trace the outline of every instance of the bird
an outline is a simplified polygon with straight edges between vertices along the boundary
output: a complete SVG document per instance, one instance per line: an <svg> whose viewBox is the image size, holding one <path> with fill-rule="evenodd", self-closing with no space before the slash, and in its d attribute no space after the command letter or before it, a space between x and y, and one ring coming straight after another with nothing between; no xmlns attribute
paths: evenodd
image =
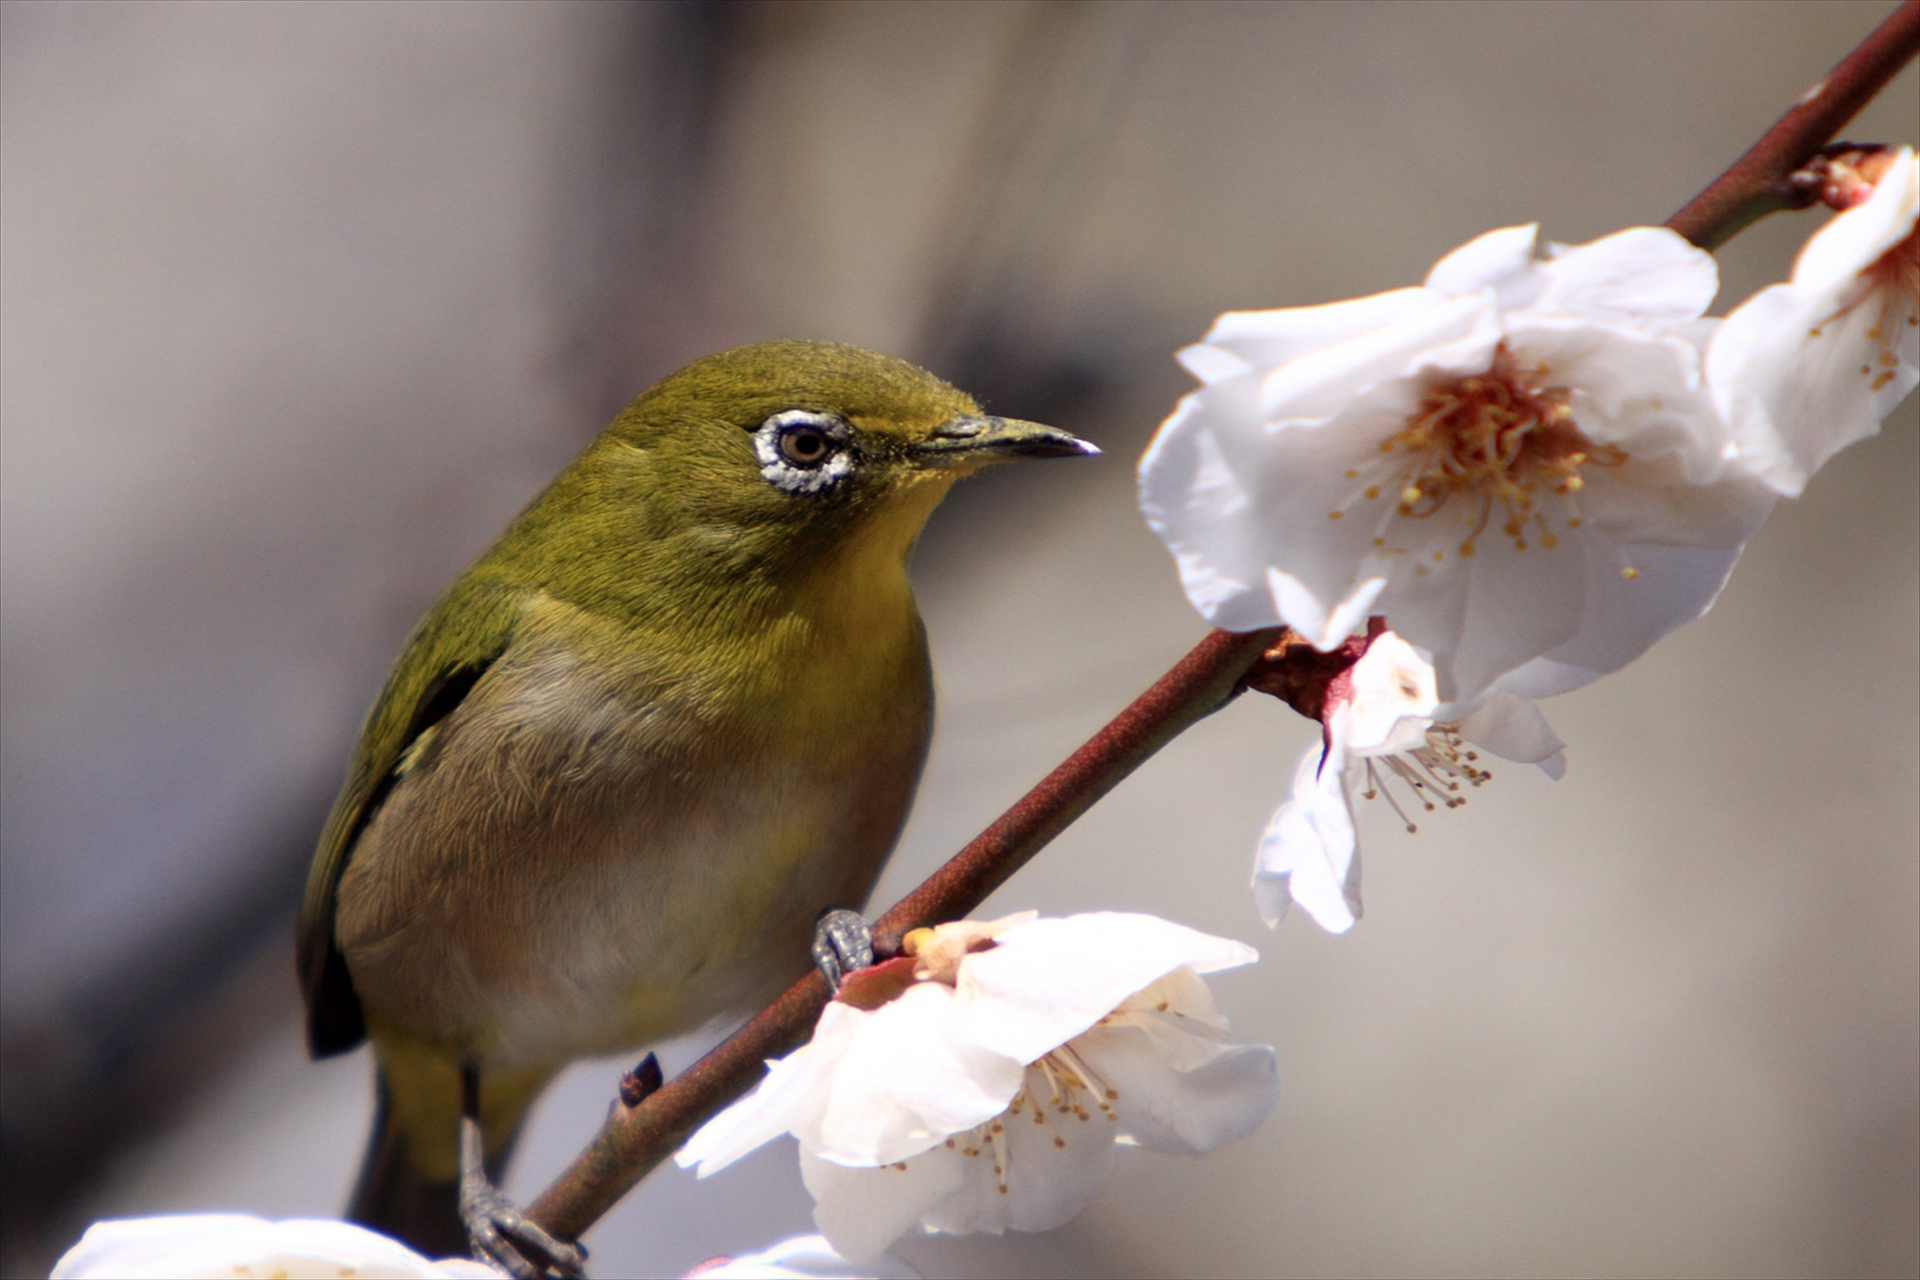
<svg viewBox="0 0 1920 1280"><path fill-rule="evenodd" d="M743 346L697 360L643 391L450 586L412 632L365 721L314 856L298 923L297 956L311 1054L331 1057L371 1040L376 1069L375 1127L347 1216L434 1254L474 1251L520 1275L578 1274L584 1253L529 1224L493 1189L532 1101L568 1061L652 1044L763 1006L804 971L816 920L826 909L864 902L903 825L928 749L934 704L929 652L906 564L926 519L955 481L1001 460L1095 455L1097 448L1060 429L986 414L974 399L911 363L841 343L786 341ZM477 1133L462 1169L462 1128Z"/></svg>

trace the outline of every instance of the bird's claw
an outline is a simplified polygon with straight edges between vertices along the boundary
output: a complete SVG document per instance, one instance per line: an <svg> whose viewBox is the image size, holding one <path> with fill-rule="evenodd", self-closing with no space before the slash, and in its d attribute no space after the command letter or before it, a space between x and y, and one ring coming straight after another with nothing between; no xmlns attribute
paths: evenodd
<svg viewBox="0 0 1920 1280"><path fill-rule="evenodd" d="M499 1269L518 1280L585 1280L586 1247L559 1239L530 1219L487 1180L480 1155L481 1145L479 1126L470 1118L462 1118L462 1165L459 1196L459 1211L468 1235L473 1256L479 1261Z"/></svg>
<svg viewBox="0 0 1920 1280"><path fill-rule="evenodd" d="M829 908L818 917L811 949L813 960L831 990L837 992L847 975L874 964L874 955L871 928L858 912L841 908Z"/></svg>

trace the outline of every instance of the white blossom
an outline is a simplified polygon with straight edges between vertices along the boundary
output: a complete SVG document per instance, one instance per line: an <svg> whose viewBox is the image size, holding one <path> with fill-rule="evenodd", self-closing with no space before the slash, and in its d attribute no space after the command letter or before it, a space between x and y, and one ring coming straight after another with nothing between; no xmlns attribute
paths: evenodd
<svg viewBox="0 0 1920 1280"><path fill-rule="evenodd" d="M1773 499L1750 475L1727 466L1728 438L1701 379L1699 344L1713 324L1700 318L1718 286L1712 259L1666 229L1635 228L1537 260L1531 225L1490 232L1439 261L1422 286L1323 306L1222 314L1203 343L1179 354L1202 383L1167 420L1141 463L1141 502L1148 521L1173 552L1191 602L1215 625L1242 631L1285 622L1322 650L1334 647L1376 614L1432 660L1442 700L1464 706L1494 686L1532 697L1565 690L1630 662L1662 635L1706 611Z"/></svg>
<svg viewBox="0 0 1920 1280"><path fill-rule="evenodd" d="M1077 1215L1106 1182L1119 1141L1193 1156L1252 1133L1273 1107L1279 1087L1271 1048L1225 1044L1225 1023L1199 975L1252 962L1253 949L1142 914L1092 913L1047 920L1025 913L994 922L945 925L909 936L911 955L854 975L824 1012L809 1044L775 1063L759 1088L703 1127L676 1158L707 1177L776 1135L790 1132L799 1140L803 1179L816 1200L815 1221L838 1252L855 1259L873 1256L913 1226L952 1233L1050 1230Z"/></svg>
<svg viewBox="0 0 1920 1280"><path fill-rule="evenodd" d="M1460 787L1481 785L1489 777L1469 743L1506 759L1535 764L1556 780L1565 772L1564 746L1529 699L1494 691L1456 723L1435 723L1441 710L1433 668L1399 637L1388 631L1373 638L1350 672L1350 682L1331 688L1324 717L1324 742L1306 752L1296 769L1291 797L1278 809L1262 837L1256 855L1253 888L1262 917L1272 927L1295 902L1326 930L1345 933L1361 914L1359 857L1352 801L1359 771L1366 776L1366 795L1390 794L1397 781L1415 803L1428 810L1461 804Z"/></svg>
<svg viewBox="0 0 1920 1280"><path fill-rule="evenodd" d="M1728 316L1711 343L1705 367L1714 398L1733 433L1741 460L1782 494L1798 495L1813 471L1846 445L1877 433L1881 422L1920 381L1920 235L1915 229L1920 208L1920 165L1912 148L1902 148L1863 202L1835 217L1810 238L1796 261L1790 281L1763 289Z"/></svg>
<svg viewBox="0 0 1920 1280"><path fill-rule="evenodd" d="M826 1239L818 1234L789 1238L755 1254L715 1258L695 1268L684 1280L863 1280L920 1280L920 1273L888 1253L858 1264L838 1253Z"/></svg>
<svg viewBox="0 0 1920 1280"><path fill-rule="evenodd" d="M430 1260L394 1240L357 1225L334 1220L304 1219L273 1221L241 1214L192 1214L96 1221L52 1269L51 1280L158 1280L177 1277L275 1277L284 1280L340 1280L345 1277L501 1277L505 1273L466 1258Z"/></svg>

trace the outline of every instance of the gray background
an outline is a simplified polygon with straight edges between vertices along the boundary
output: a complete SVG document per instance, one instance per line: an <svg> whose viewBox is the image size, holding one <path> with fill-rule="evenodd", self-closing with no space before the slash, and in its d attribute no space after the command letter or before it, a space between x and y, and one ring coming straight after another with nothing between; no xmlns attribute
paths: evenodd
<svg viewBox="0 0 1920 1280"><path fill-rule="evenodd" d="M1169 358L1221 309L1328 301L1416 281L1435 257L1486 228L1534 219L1567 242L1662 218L1721 168L1891 6L1822 3L1166 5L6 4L0 8L0 556L0 1041L7 1273L43 1268L91 1217L177 1210L338 1211L369 1113L366 1060L303 1061L288 951L292 900L359 717L406 630L447 579L634 392L695 354L777 335L847 339L921 360L1008 414L1059 422L1107 446L1104 462L1005 470L964 486L936 518L916 564L944 698L931 768L880 905L927 872L1202 634L1132 503L1131 462L1188 381ZM1517 770L1410 838L1383 812L1364 816L1369 916L1348 938L1260 926L1245 885L1253 843L1312 730L1279 705L1250 698L1190 734L1097 808L988 908L1144 908L1261 946L1263 963L1215 984L1239 1036L1279 1047L1284 1097L1259 1135L1197 1164L1136 1153L1082 1220L1048 1236L903 1242L897 1251L930 1274L1912 1274L1920 1269L1920 539L1914 403L1878 438L1843 455L1763 530L1716 611L1613 679L1546 705L1572 760L1559 785ZM806 1228L808 1201L783 1146L702 1185L660 1173L590 1236L600 1275L673 1271ZM620 1063L579 1067L542 1104L511 1185L536 1192L598 1121ZM1813 216L1767 223L1725 252L1723 307L1785 271ZM1920 106L1912 67L1848 134L1911 142Z"/></svg>

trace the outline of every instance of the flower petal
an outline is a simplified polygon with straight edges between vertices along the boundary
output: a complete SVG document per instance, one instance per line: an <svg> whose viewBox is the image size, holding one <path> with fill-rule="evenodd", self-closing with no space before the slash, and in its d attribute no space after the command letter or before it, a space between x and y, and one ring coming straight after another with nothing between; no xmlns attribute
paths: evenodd
<svg viewBox="0 0 1920 1280"><path fill-rule="evenodd" d="M858 1264L835 1251L829 1241L819 1234L789 1238L756 1253L714 1260L695 1269L683 1280L786 1280L921 1280L921 1274L892 1255L883 1254Z"/></svg>
<svg viewBox="0 0 1920 1280"><path fill-rule="evenodd" d="M1508 760L1538 765L1549 777L1557 780L1564 776L1566 766L1564 744L1532 701L1509 693L1494 692L1457 723L1459 733L1466 740Z"/></svg>
<svg viewBox="0 0 1920 1280"><path fill-rule="evenodd" d="M199 1214L100 1221L90 1226L80 1241L61 1258L51 1273L53 1280L138 1280L189 1276L284 1277L295 1280L307 1277L376 1276L399 1277L496 1277L503 1273L466 1259L428 1260L397 1241L352 1223L320 1219L271 1221L247 1215Z"/></svg>
<svg viewBox="0 0 1920 1280"><path fill-rule="evenodd" d="M1865 202L1833 218L1811 236L1795 262L1791 285L1803 294L1835 296L1852 287L1855 277L1914 232L1920 209L1920 164L1912 147L1901 148Z"/></svg>
<svg viewBox="0 0 1920 1280"><path fill-rule="evenodd" d="M1355 583L1347 594L1324 604L1304 582L1279 569L1270 567L1266 572L1274 616L1270 622L1285 622L1321 651L1330 651L1348 638L1371 613L1372 605L1387 585L1386 577L1369 577Z"/></svg>
<svg viewBox="0 0 1920 1280"><path fill-rule="evenodd" d="M1535 305L1539 310L1584 313L1602 311L1627 314L1641 322L1665 326L1695 319L1710 305L1718 289L1717 267L1712 256L1665 227L1628 228L1581 246L1553 246L1554 256L1541 267L1546 284Z"/></svg>
<svg viewBox="0 0 1920 1280"><path fill-rule="evenodd" d="M1531 304L1545 283L1534 250L1537 238L1537 223L1494 230L1478 237L1440 259L1430 271L1424 283L1428 289L1451 296L1475 295L1491 289L1502 307L1513 308Z"/></svg>
<svg viewBox="0 0 1920 1280"><path fill-rule="evenodd" d="M1258 953L1241 943L1215 937L1144 914L1101 912L1035 920L1005 933L993 949L968 956L962 965L955 994L965 1013L953 1036L1027 1064L1094 1025L1132 994L1183 965L1204 973L1251 963Z"/></svg>
<svg viewBox="0 0 1920 1280"><path fill-rule="evenodd" d="M1357 755L1394 753L1421 744L1438 704L1434 667L1400 637L1389 630L1374 638L1351 670L1351 697L1335 711L1346 718L1348 749Z"/></svg>
<svg viewBox="0 0 1920 1280"><path fill-rule="evenodd" d="M800 1165L803 1182L815 1200L814 1221L837 1252L854 1261L863 1261L882 1253L936 1204L955 1192L967 1172L958 1154L939 1147L904 1162L906 1167L850 1168L821 1159L802 1147Z"/></svg>
<svg viewBox="0 0 1920 1280"><path fill-rule="evenodd" d="M1478 295L1451 299L1434 293L1427 302L1409 309L1391 323L1280 364L1266 375L1261 387L1261 411L1270 431L1288 423L1311 423L1338 412L1346 403L1378 382L1406 376L1432 349L1481 337L1489 350L1497 333L1493 326L1494 311L1487 299Z"/></svg>
<svg viewBox="0 0 1920 1280"><path fill-rule="evenodd" d="M1018 1115L1006 1115L1000 1136L1005 1155L1005 1192L994 1164L998 1155L990 1145L977 1148L979 1155L952 1154L963 1162L966 1174L958 1187L922 1217L927 1230L939 1232L1003 1234L1006 1230L1039 1231L1060 1227L1083 1211L1110 1179L1116 1157L1114 1124L1100 1115L1084 1121L1073 1115L1027 1107ZM1045 1100L1048 1089L1038 1072L1029 1072L1028 1097Z"/></svg>
<svg viewBox="0 0 1920 1280"><path fill-rule="evenodd" d="M1842 448L1878 433L1882 421L1920 380L1920 331L1860 288L1844 301L1836 294L1803 292L1793 285L1775 285L1761 291L1729 316L1709 349L1707 371L1719 408L1733 434L1743 462L1779 493L1797 497L1811 474ZM1892 364L1885 362L1881 329L1892 322L1904 327L1903 344L1892 349Z"/></svg>
<svg viewBox="0 0 1920 1280"><path fill-rule="evenodd" d="M804 1111L815 1108L813 1097L825 1073L844 1056L851 1039L850 1019L872 1016L831 1002L816 1027L813 1040L782 1059L768 1061L768 1075L755 1089L707 1121L674 1156L682 1168L697 1166L697 1177L709 1177L769 1141L791 1131Z"/></svg>
<svg viewBox="0 0 1920 1280"><path fill-rule="evenodd" d="M1404 288L1383 293L1324 305L1222 313L1206 335L1205 344L1239 359L1245 367L1276 364L1376 330L1433 301L1425 289ZM1202 357L1215 369L1224 370L1226 366L1213 357ZM1216 382L1220 377L1203 377L1203 381ZM1188 364L1197 377L1202 375Z"/></svg>
<svg viewBox="0 0 1920 1280"><path fill-rule="evenodd" d="M1279 1084L1274 1050L1264 1045L1222 1046L1187 1034L1184 1038L1204 1054L1203 1062L1176 1069L1146 1029L1138 1026L1098 1027L1073 1041L1072 1048L1116 1095L1111 1100L1123 1131L1149 1149L1192 1155L1203 1154L1250 1135L1263 1123L1278 1100Z"/></svg>
<svg viewBox="0 0 1920 1280"><path fill-rule="evenodd" d="M1020 1086L1021 1061L996 1052L964 1033L965 1013L949 986L920 982L867 1018L853 1046L826 1080L827 1101L814 1125L796 1124L796 1136L818 1156L841 1164L873 1166L893 1163L929 1149L954 1132L973 1127L1005 1109Z"/></svg>
<svg viewBox="0 0 1920 1280"><path fill-rule="evenodd" d="M1344 756L1336 760L1330 750L1324 768L1319 747L1306 753L1296 771L1292 798L1276 812L1258 846L1253 883L1256 901L1264 920L1271 928L1284 916L1289 901L1300 904L1322 928L1337 934L1349 930L1361 913L1358 856L1352 815L1343 784Z"/></svg>

